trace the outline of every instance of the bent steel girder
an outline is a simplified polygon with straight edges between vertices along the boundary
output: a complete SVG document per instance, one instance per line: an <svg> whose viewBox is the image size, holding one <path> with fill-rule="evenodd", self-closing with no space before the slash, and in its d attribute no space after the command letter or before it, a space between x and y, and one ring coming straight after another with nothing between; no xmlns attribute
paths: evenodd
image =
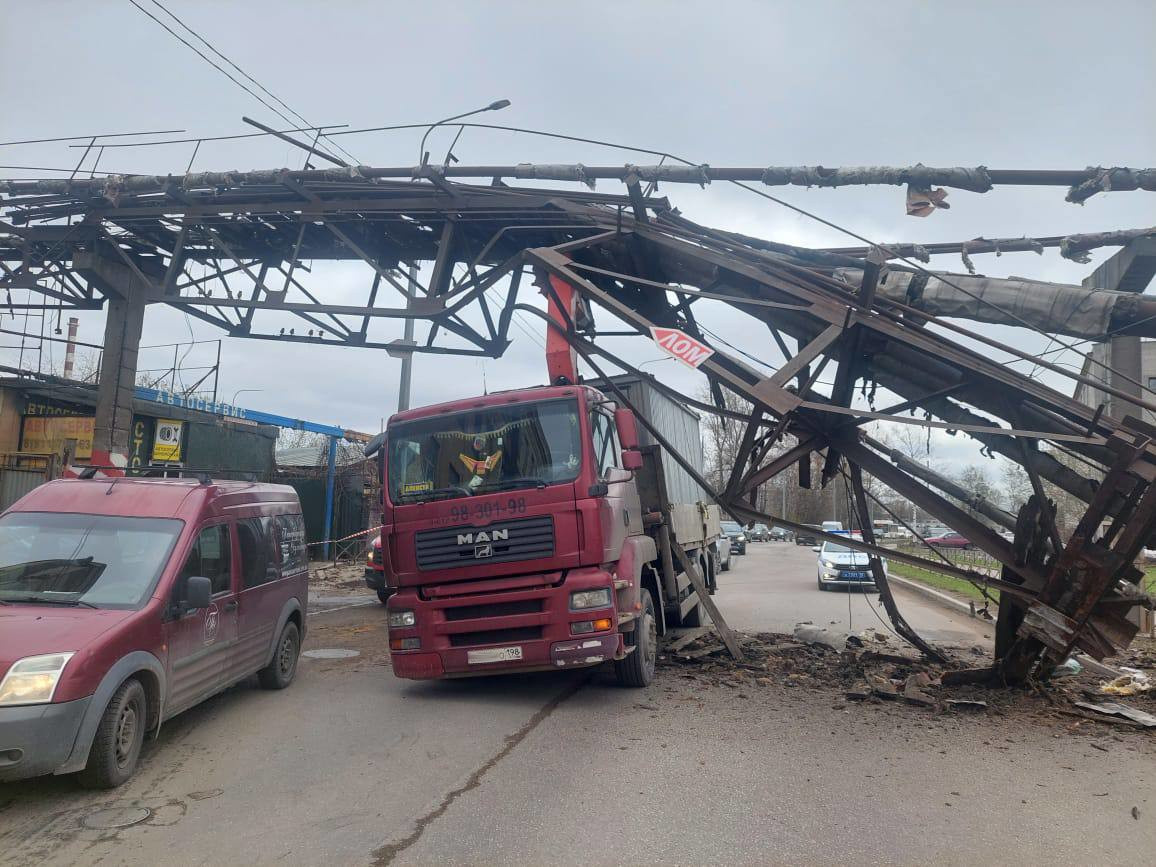
<svg viewBox="0 0 1156 867"><path fill-rule="evenodd" d="M713 495L734 514L793 526L778 516L760 512L744 501L757 484L785 470L808 452L822 450L836 472L843 455L855 473L867 472L961 533L1011 571L1016 582L976 575L982 584L1000 588L1028 612L1015 645L1004 655L999 674L1010 680L1024 679L1042 660L1053 662L1076 646L1101 657L1124 644L1135 630L1119 613L1142 597L1129 553L1156 528L1156 498L1137 494L1151 489L1156 454L1136 423L1112 419L919 325L908 324L900 312L861 305L872 300L868 285L856 296L819 280L799 281L798 271L736 264L701 240L696 245L666 237L652 224L608 243L622 245L651 243L649 251L579 249L567 256L546 248L526 252L528 262L568 281L586 297L643 334L654 324L694 331L694 324L666 294L686 297L686 282L713 296L728 295L733 284L746 281L734 304L797 339L800 349L772 376L763 375L718 345L699 369L743 398L752 406L732 483ZM848 399L857 380L876 377L875 362L903 352L936 360L938 380L927 385L891 370L899 394L913 393L907 404L935 411L945 404L982 410L973 423L946 422L942 425L1008 444L1007 454L1037 479L1038 442L1045 441L1083 450L1113 470L1103 484L1089 479L1077 490L1093 502L1081 526L1098 526L1112 507L1135 535L1127 541L1093 540L1087 532L1065 545L1055 533L1047 572L1020 560L1013 545L934 488L937 479L912 475L859 429L868 419L909 420L850 407ZM776 436L789 432L803 445L759 467L758 430L770 424ZM836 364L837 373L831 397L813 393L808 367L824 358ZM902 560L895 552L843 539L843 544ZM661 269L684 278L685 283L661 283ZM893 613L898 628L920 646L908 627ZM619 272L603 266L609 258L621 262ZM641 278L629 262L644 262ZM1126 454L1130 439L1145 439ZM775 306L750 304L771 299ZM913 368L926 374L926 364Z"/></svg>
<svg viewBox="0 0 1156 867"><path fill-rule="evenodd" d="M1121 614L1143 598L1131 557L1156 528L1156 432L1137 420L1111 418L962 344L955 336L1117 395L1114 388L937 317L888 287L913 284L913 275L868 250L865 258L779 245L694 224L628 180L629 195L424 182L404 183L274 172L243 180L215 174L203 185L130 185L111 199L87 184L0 198L0 287L29 289L44 308L101 306L129 275L146 301L178 308L241 338L499 357L511 342L515 313L543 314L517 300L525 268L540 270L572 284L591 309L600 309L625 324L623 331L566 323L567 339L592 366L597 358L633 370L597 340L611 333L647 336L652 325L680 328L715 350L700 368L713 388L715 404L675 398L746 424L738 460L721 491L699 481L734 516L802 530L800 525L755 508L757 487L795 465L808 486L812 456L822 457L821 483L870 475L965 535L1005 567L998 577L840 536L841 544L998 588L1019 614L1011 642L998 647L1000 676L1017 681L1076 647L1100 657L1122 646L1135 630ZM1040 500L1046 481L1089 504L1078 530L1067 541L1059 536L1050 509L1036 507L1031 523L984 504L957 505L960 489L944 477L906 464L863 430L872 421L960 431L1026 469ZM786 361L769 374L699 330L695 305L718 301L765 323ZM373 335L373 322L408 318L430 323L425 343L405 346ZM335 304L332 271L316 263L353 263L357 288ZM855 388L867 384L884 388L900 400L879 412L855 403ZM1070 450L1098 470L1081 475L1040 446ZM411 298L406 271L416 261L433 265ZM925 651L932 651L904 624L892 600L887 610L899 629ZM1142 328L1148 300L1118 304ZM722 404L724 388L744 399L750 410L740 414ZM972 513L1018 533L1010 543ZM1040 556L1024 557L1028 523ZM834 372L834 387L820 391L820 375ZM866 494L855 483L857 511L865 511ZM1132 403L1156 412L1156 403L1127 395Z"/></svg>

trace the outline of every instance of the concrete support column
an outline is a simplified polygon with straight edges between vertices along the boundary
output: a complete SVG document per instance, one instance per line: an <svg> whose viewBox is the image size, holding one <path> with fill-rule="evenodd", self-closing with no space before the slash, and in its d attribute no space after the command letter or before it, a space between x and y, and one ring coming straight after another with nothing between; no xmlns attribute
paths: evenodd
<svg viewBox="0 0 1156 867"><path fill-rule="evenodd" d="M1138 399L1142 396L1141 386L1143 382L1141 338L1137 336L1119 336L1111 338L1109 348L1110 386ZM1115 418L1123 419L1127 414L1143 420L1144 416L1143 410L1136 403L1114 395L1108 395L1108 414Z"/></svg>
<svg viewBox="0 0 1156 867"><path fill-rule="evenodd" d="M146 305L139 292L130 292L125 297L111 298L107 304L107 314L95 419L92 464L123 468L127 466L139 348Z"/></svg>

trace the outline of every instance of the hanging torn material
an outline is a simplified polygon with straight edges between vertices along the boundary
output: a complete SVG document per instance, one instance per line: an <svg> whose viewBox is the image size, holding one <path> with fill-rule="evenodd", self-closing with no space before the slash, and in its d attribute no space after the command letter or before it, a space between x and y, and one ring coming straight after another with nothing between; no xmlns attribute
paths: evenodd
<svg viewBox="0 0 1156 867"><path fill-rule="evenodd" d="M943 273L942 278L909 271L886 270L879 279L878 294L933 316L947 316L1001 324L1023 324L1051 333L1090 339L1102 339L1105 334L1136 325L1129 333L1156 337L1156 299L1134 293L1105 290L1091 292L1085 287L1016 278L997 278ZM862 269L837 268L833 274L850 287L858 287L862 280Z"/></svg>

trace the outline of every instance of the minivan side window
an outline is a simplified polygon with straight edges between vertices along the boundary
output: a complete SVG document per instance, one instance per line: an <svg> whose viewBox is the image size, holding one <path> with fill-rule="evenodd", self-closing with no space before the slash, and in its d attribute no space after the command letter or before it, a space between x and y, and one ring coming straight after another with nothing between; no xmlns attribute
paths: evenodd
<svg viewBox="0 0 1156 867"><path fill-rule="evenodd" d="M241 562L242 589L249 589L278 579L277 558L272 536L272 519L268 517L242 519L237 522L238 540Z"/></svg>
<svg viewBox="0 0 1156 867"><path fill-rule="evenodd" d="M287 576L308 569L308 557L305 539L305 526L301 514L285 514L276 516L275 523L278 544L280 551L283 576Z"/></svg>
<svg viewBox="0 0 1156 867"><path fill-rule="evenodd" d="M213 595L231 590L231 545L228 524L217 524L203 529L199 534L191 549L180 574L181 587L187 577L200 576L211 580Z"/></svg>

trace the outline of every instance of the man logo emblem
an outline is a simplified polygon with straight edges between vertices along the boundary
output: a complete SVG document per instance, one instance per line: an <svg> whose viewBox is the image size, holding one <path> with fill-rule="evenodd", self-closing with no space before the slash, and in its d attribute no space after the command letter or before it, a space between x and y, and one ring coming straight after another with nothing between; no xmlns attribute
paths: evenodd
<svg viewBox="0 0 1156 867"><path fill-rule="evenodd" d="M474 551L474 555L475 559L483 559L492 557L492 545L487 543L488 544L480 544L475 546Z"/></svg>

